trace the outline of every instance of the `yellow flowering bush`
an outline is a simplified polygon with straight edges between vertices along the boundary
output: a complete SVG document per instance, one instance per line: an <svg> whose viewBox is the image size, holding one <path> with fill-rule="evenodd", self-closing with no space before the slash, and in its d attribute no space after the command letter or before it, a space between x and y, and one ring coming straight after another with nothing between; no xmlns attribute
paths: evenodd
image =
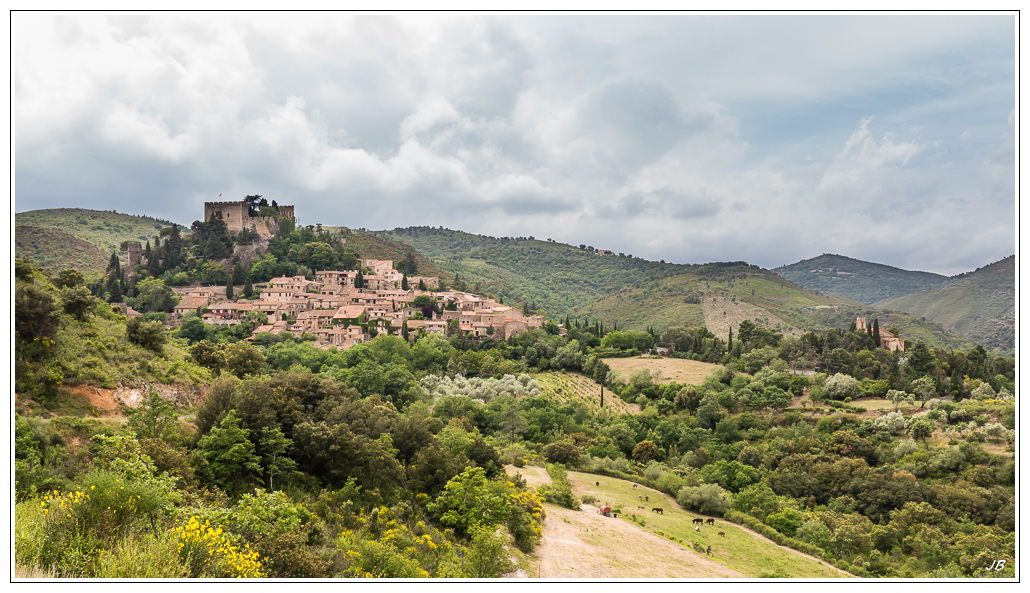
<svg viewBox="0 0 1030 593"><path fill-rule="evenodd" d="M359 529L342 532L335 543L345 567L337 576L348 578L449 578L462 576L458 553L461 549L436 530L420 521L410 526L399 520L391 509L381 506L358 518Z"/></svg>
<svg viewBox="0 0 1030 593"><path fill-rule="evenodd" d="M179 557L188 567L190 577L237 578L260 578L265 576L262 572L258 553L250 550L249 545L241 547L219 526L212 527L209 521L202 523L194 516L176 525L173 531L177 539L177 550Z"/></svg>

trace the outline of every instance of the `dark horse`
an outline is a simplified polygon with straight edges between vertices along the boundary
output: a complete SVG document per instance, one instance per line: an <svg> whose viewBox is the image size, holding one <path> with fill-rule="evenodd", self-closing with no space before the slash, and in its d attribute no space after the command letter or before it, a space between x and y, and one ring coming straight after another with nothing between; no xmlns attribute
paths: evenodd
<svg viewBox="0 0 1030 593"><path fill-rule="evenodd" d="M702 518L696 518L691 522L694 524L702 524L704 523L704 519Z"/></svg>
<svg viewBox="0 0 1030 593"><path fill-rule="evenodd" d="M705 522L705 523L710 525L714 525L715 522L713 518L708 518Z"/></svg>
<svg viewBox="0 0 1030 593"><path fill-rule="evenodd" d="M652 511L655 512L659 514L664 514L662 508L659 508L655 507L657 508L652 508Z"/></svg>

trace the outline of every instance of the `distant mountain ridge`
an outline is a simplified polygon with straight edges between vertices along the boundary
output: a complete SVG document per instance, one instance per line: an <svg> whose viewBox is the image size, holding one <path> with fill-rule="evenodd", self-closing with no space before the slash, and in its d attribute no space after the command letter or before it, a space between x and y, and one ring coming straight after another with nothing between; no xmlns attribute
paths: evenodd
<svg viewBox="0 0 1030 593"><path fill-rule="evenodd" d="M824 255L774 269L776 273L800 286L823 293L846 297L880 310L901 311L941 326L985 347L1007 353L1014 349L1015 269L1014 255L976 270L949 277L927 272L911 271L832 254Z"/></svg>
<svg viewBox="0 0 1030 593"><path fill-rule="evenodd" d="M674 325L703 325L722 339L745 318L763 327L797 335L805 331L847 327L857 316L878 317L902 330L901 338L924 341L936 348L965 348L971 346L969 340L934 323L920 321L903 312L883 313L851 299L813 292L781 276L745 262L724 262L685 265L650 261L627 255L601 255L586 248L530 237L492 237L433 227L410 227L369 233L413 246L469 288L502 296L505 303L519 305L529 302L558 320L568 315L574 319L599 320L607 327L640 330L652 328L658 333Z"/></svg>
<svg viewBox="0 0 1030 593"><path fill-rule="evenodd" d="M891 266L869 262L834 254L824 254L817 257L772 269L773 272L800 286L823 293L842 296L866 305L940 287L950 279L945 276L928 272L905 270Z"/></svg>
<svg viewBox="0 0 1030 593"><path fill-rule="evenodd" d="M965 336L989 349L1013 351L1015 343L1015 256L1013 255L974 271L961 274L951 278L939 288L878 302L873 305L879 309L900 310L936 323Z"/></svg>

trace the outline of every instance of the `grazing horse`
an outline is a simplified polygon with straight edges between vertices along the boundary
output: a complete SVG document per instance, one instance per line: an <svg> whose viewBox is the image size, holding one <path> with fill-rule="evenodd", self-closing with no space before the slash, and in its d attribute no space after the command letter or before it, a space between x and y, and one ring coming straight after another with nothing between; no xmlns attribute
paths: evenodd
<svg viewBox="0 0 1030 593"><path fill-rule="evenodd" d="M642 510L646 510L646 507L642 506L638 506L638 509Z"/></svg>
<svg viewBox="0 0 1030 593"><path fill-rule="evenodd" d="M713 518L709 518L706 520L706 524L713 525L714 525L715 522Z"/></svg>
<svg viewBox="0 0 1030 593"><path fill-rule="evenodd" d="M637 484L633 484L633 489L637 489L638 485Z"/></svg>
<svg viewBox="0 0 1030 593"><path fill-rule="evenodd" d="M717 535L725 537L725 533L723 531L719 531Z"/></svg>
<svg viewBox="0 0 1030 593"><path fill-rule="evenodd" d="M655 512L663 515L663 509L661 508L655 507L657 508L652 508L652 512Z"/></svg>
<svg viewBox="0 0 1030 593"><path fill-rule="evenodd" d="M644 500L647 502L649 502L649 496L645 495Z"/></svg>
<svg viewBox="0 0 1030 593"><path fill-rule="evenodd" d="M700 518L696 518L691 522L694 524L702 524L704 523L704 519Z"/></svg>

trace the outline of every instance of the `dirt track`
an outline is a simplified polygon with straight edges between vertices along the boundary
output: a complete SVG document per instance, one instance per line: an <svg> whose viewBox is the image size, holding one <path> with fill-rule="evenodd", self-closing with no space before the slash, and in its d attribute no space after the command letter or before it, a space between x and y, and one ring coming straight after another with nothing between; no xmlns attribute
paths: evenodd
<svg viewBox="0 0 1030 593"><path fill-rule="evenodd" d="M543 537L534 555L537 561L532 578L589 578L593 579L644 578L744 578L744 575L676 543L662 538L623 518L608 518L597 514L597 507L584 505L582 511L574 511L547 504L547 517L543 525ZM514 471L520 472L532 487L551 482L543 468L527 466Z"/></svg>

